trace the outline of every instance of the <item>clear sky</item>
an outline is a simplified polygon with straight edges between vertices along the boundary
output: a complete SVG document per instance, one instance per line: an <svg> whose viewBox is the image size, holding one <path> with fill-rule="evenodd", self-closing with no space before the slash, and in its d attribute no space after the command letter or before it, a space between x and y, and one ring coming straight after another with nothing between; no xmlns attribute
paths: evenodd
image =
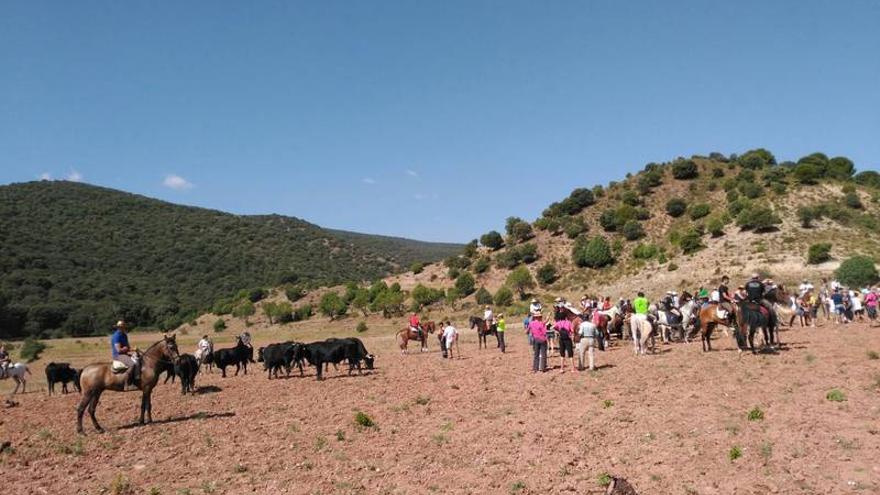
<svg viewBox="0 0 880 495"><path fill-rule="evenodd" d="M717 151L727 153L765 146L785 161L816 151L851 157L861 170L880 166L880 1L509 1L325 1L233 2L0 2L0 183L67 177L177 202L241 213L279 213L300 217L324 226L431 240L466 241L502 224L510 214L532 219L575 187L606 183L651 162Z"/></svg>

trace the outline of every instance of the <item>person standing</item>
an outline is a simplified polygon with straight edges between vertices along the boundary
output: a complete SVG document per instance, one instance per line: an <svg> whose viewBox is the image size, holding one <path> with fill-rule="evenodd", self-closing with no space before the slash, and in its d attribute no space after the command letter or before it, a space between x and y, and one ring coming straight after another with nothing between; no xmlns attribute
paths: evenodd
<svg viewBox="0 0 880 495"><path fill-rule="evenodd" d="M562 319L555 322L554 327L558 335L559 342L560 370L563 374L565 371L565 360L567 355L569 359L571 371L574 372L574 349L572 337L572 329L571 322L567 319Z"/></svg>
<svg viewBox="0 0 880 495"><path fill-rule="evenodd" d="M588 356L589 370L592 371L596 370L594 363L594 352L599 335L597 326L589 319L586 319L579 324L578 332L581 338L578 344L578 370L584 370L584 359L586 353Z"/></svg>
<svg viewBox="0 0 880 495"><path fill-rule="evenodd" d="M498 340L500 349L502 353L506 353L505 332L506 328L506 324L503 313L498 313L496 320L496 333Z"/></svg>
<svg viewBox="0 0 880 495"><path fill-rule="evenodd" d="M878 296L876 288L872 288L865 296L865 305L869 319L873 321L877 318Z"/></svg>
<svg viewBox="0 0 880 495"><path fill-rule="evenodd" d="M452 326L451 321L447 320L446 325L443 331L443 335L447 352L450 359L454 358L453 357L453 348L458 337L458 333L454 326ZM461 357L459 353L459 358Z"/></svg>
<svg viewBox="0 0 880 495"><path fill-rule="evenodd" d="M5 379L7 376L8 369L11 363L11 359L10 358L5 344L0 344L0 379Z"/></svg>
<svg viewBox="0 0 880 495"><path fill-rule="evenodd" d="M547 329L543 321L542 314L539 312L534 314L529 325L529 333L533 343L533 363L532 372L542 371L546 371L547 365Z"/></svg>

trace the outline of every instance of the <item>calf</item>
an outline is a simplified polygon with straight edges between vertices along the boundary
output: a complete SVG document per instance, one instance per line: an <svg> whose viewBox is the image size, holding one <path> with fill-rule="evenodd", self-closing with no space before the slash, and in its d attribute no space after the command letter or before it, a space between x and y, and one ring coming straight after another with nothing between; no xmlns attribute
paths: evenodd
<svg viewBox="0 0 880 495"><path fill-rule="evenodd" d="M69 363L59 363L49 362L45 369L48 387L49 396L53 394L55 384L60 382L62 385L61 393L68 394L67 383L72 382L77 391L81 393L81 389L79 381L79 371L71 367Z"/></svg>
<svg viewBox="0 0 880 495"><path fill-rule="evenodd" d="M221 371L222 377L226 377L225 370L226 366L236 365L236 377L243 366L245 376L247 373L247 362L253 362L253 348L244 345L239 338L235 347L217 350L211 355L211 360Z"/></svg>
<svg viewBox="0 0 880 495"><path fill-rule="evenodd" d="M182 395L188 393L186 392L194 393L195 390L194 385L196 376L199 371L199 364L195 356L188 354L181 354L178 361L174 364L174 372L181 379Z"/></svg>

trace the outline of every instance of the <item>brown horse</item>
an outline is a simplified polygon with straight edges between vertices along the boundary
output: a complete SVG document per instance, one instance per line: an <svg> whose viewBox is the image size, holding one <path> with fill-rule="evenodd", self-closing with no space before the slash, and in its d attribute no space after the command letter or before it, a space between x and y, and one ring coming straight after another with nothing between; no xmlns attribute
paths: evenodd
<svg viewBox="0 0 880 495"><path fill-rule="evenodd" d="M487 341L487 336L491 334L497 336L497 326L493 323L490 327L483 318L472 316L469 319L470 330L476 328L478 335L478 348L488 348ZM500 347L500 340L499 345Z"/></svg>
<svg viewBox="0 0 880 495"><path fill-rule="evenodd" d="M700 335L703 352L711 351L711 335L714 329L719 325L729 328L735 327L735 311L731 311L730 307L725 308L728 312L727 317L722 319L718 317L718 305L710 304L705 306L701 306L697 313L696 326L696 330ZM733 329L736 333L736 328Z"/></svg>
<svg viewBox="0 0 880 495"><path fill-rule="evenodd" d="M123 392L130 372L122 373L114 373L109 363L96 363L86 366L81 372L80 381L83 397L77 408L77 432L83 434L83 415L87 407L95 429L102 434L105 430L100 426L96 418L95 413L101 394L106 390ZM161 365L175 362L179 357L175 336L167 336L155 343L140 355L140 378L138 386L143 392L141 400L139 424L145 424L145 414L147 423L152 422L151 407L151 392L158 382Z"/></svg>
<svg viewBox="0 0 880 495"><path fill-rule="evenodd" d="M419 341L421 345L420 350L425 353L428 349L427 344L427 335L435 333L436 325L434 321L427 321L421 325L422 332L420 336L419 333L412 331L409 326L406 327L397 332L396 337L398 343L401 350L402 354L407 354L408 341Z"/></svg>

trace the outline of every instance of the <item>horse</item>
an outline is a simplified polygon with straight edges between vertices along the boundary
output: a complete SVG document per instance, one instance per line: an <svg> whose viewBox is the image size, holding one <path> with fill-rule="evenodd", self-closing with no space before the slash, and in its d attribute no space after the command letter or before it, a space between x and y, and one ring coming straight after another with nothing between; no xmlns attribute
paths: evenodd
<svg viewBox="0 0 880 495"><path fill-rule="evenodd" d="M699 307L694 299L688 299L686 303L679 308L682 316L681 328L682 330L683 339L687 344L699 329L695 327L698 320L697 310Z"/></svg>
<svg viewBox="0 0 880 495"><path fill-rule="evenodd" d="M470 329L476 329L478 334L478 344L479 348L488 348L487 341L487 336L490 334L497 336L497 327L494 323L490 326L488 326L485 320L476 316L470 316L469 321ZM500 340L499 345L500 347Z"/></svg>
<svg viewBox="0 0 880 495"><path fill-rule="evenodd" d="M744 301L737 306L735 313L737 324L741 332L745 332L748 328L748 342L749 348L753 354L755 353L754 342L754 338L757 328L761 328L764 336L765 344L769 342L772 346L772 337L773 333L772 324L772 316L760 304ZM740 351L743 350L744 344L741 337L738 341Z"/></svg>
<svg viewBox="0 0 880 495"><path fill-rule="evenodd" d="M427 335L435 333L436 325L434 321L428 321L421 325L421 330L420 334L414 331L408 326L397 332L396 338L402 354L407 354L408 341L419 341L421 345L420 351L425 353L428 349L427 342Z"/></svg>
<svg viewBox="0 0 880 495"><path fill-rule="evenodd" d="M683 334L682 326L681 322L673 322L670 312L665 311L660 309L654 305L651 305L650 312L656 317L656 324L659 330L661 336L664 343L668 343L672 341L672 332L674 329L679 331L679 335Z"/></svg>
<svg viewBox="0 0 880 495"><path fill-rule="evenodd" d="M783 284L779 284L769 289L765 294L765 298L773 304L785 307L789 302L789 296ZM780 346L782 345L779 333L779 324L777 315L771 313L769 323L770 327L768 330L770 344Z"/></svg>
<svg viewBox="0 0 880 495"><path fill-rule="evenodd" d="M612 306L609 310L603 311L598 311L599 317L599 321L597 327L603 334L606 345L610 345L611 341L610 337L611 329L613 329L619 334L621 339L623 339L623 318L621 310L616 306Z"/></svg>
<svg viewBox="0 0 880 495"><path fill-rule="evenodd" d="M717 310L722 309L716 304L708 304L710 305L701 306L698 312L696 323L696 329L699 330L703 352L711 351L711 335L716 326L720 325L726 328L732 327L736 322L732 311L724 318L720 318ZM736 327L733 331L737 332Z"/></svg>
<svg viewBox="0 0 880 495"><path fill-rule="evenodd" d="M84 396L77 407L77 433L84 434L83 425L83 416L87 407L94 427L100 433L105 432L97 421L95 413L100 397L105 390L123 392L130 372L122 373L114 373L110 363L95 363L87 366L81 371L80 382ZM142 392L140 409L139 424L143 425L152 422L151 405L151 396L153 389L158 383L159 374L157 370L160 364L174 363L178 360L179 356L175 335L170 336L165 335L161 340L153 344L142 353L139 353L140 378L137 386Z"/></svg>
<svg viewBox="0 0 880 495"><path fill-rule="evenodd" d="M638 318L634 315L630 315L629 322L633 338L634 351L636 355L646 355L648 348L648 340L650 339L651 342L650 349L653 354L655 348L654 335L655 331L655 327L647 315L642 315Z"/></svg>
<svg viewBox="0 0 880 495"><path fill-rule="evenodd" d="M22 394L26 392L26 375L31 375L30 371L25 363L19 362L8 366L0 378L4 379L9 378L13 379L16 384L13 394L17 393L20 385L22 390Z"/></svg>

